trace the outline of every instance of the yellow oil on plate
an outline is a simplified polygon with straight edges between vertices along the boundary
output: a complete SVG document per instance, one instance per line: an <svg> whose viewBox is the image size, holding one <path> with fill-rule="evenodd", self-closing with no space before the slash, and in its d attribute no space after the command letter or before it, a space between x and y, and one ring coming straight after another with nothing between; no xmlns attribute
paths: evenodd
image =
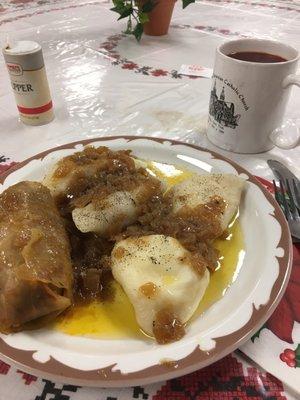
<svg viewBox="0 0 300 400"><path fill-rule="evenodd" d="M96 337L104 339L137 338L145 338L144 333L140 329L136 321L133 307L119 284L115 281L113 284L115 291L114 300L109 302L93 302L87 305L75 306L68 312L61 316L55 323L55 329L71 335L80 335ZM192 318L192 320L198 317L214 303L223 297L228 288L236 278L245 254L242 232L237 214L235 219L229 225L227 238L223 240L215 240L215 246L220 252L219 266L215 272L211 273L210 282L205 294L200 303L196 312ZM147 165L148 171L166 182L168 188L190 177L193 172L182 170L175 166L156 162L149 162Z"/></svg>

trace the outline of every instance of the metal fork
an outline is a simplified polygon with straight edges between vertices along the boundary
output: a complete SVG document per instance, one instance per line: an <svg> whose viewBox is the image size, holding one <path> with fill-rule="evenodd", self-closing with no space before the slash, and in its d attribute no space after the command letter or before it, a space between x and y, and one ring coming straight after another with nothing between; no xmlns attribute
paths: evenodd
<svg viewBox="0 0 300 400"><path fill-rule="evenodd" d="M270 159L271 160L267 160L267 162L269 166L278 180L284 180L282 181L288 180L290 185L291 190L293 195L294 201L298 209L300 210L300 182L298 178L283 164L279 161Z"/></svg>
<svg viewBox="0 0 300 400"><path fill-rule="evenodd" d="M300 214L298 208L297 208L295 199L292 192L291 187L289 180L279 180L279 187L273 179L273 184L275 193L275 197L278 203L281 207L284 213L286 218L292 235L294 239L293 241L296 242L300 241Z"/></svg>

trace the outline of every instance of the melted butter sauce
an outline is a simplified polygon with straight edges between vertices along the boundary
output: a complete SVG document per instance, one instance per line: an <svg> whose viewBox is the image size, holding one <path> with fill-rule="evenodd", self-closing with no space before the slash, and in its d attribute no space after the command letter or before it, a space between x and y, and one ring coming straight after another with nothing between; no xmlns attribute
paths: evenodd
<svg viewBox="0 0 300 400"><path fill-rule="evenodd" d="M228 231L228 235L226 240L216 240L213 245L219 250L220 254L219 265L216 271L210 274L210 281L205 293L195 313L192 318L192 320L198 317L214 303L222 298L230 285L236 280L239 271L242 265L245 254L244 247L243 237L239 221L237 215L230 225Z"/></svg>
<svg viewBox="0 0 300 400"><path fill-rule="evenodd" d="M111 302L93 302L88 305L75 306L69 311L58 318L54 325L55 329L71 335L77 335L95 337L103 339L114 339L129 338L133 339L142 338L146 336L139 327L136 321L133 308L122 288L117 282L114 282L115 292L115 299ZM214 303L222 298L228 288L235 280L242 264L245 252L242 233L238 217L238 214L230 224L228 230L228 237L224 240L215 240L215 246L220 252L219 266L215 272L211 273L210 282L205 294L198 307L192 319L193 320L198 317ZM183 170L171 165L155 162L149 162L146 167L156 176L166 182L168 188L190 177L192 172Z"/></svg>
<svg viewBox="0 0 300 400"><path fill-rule="evenodd" d="M55 324L55 328L65 333L72 335L82 335L96 337L106 339L131 338L140 338L144 336L136 321L133 308L122 288L117 282L114 281L115 295L113 302L93 302L88 305L78 306L74 306L70 311L58 318Z"/></svg>
<svg viewBox="0 0 300 400"><path fill-rule="evenodd" d="M147 169L151 174L151 172L158 178L163 180L167 183L167 187L169 188L176 184L177 184L190 177L194 174L190 171L179 169L172 165L155 162L154 161L152 162L148 162L147 165Z"/></svg>

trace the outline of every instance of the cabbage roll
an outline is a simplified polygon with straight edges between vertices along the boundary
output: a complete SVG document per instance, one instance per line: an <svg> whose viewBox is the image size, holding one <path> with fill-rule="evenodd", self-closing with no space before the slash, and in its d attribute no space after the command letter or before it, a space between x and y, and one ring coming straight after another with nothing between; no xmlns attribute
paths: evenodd
<svg viewBox="0 0 300 400"><path fill-rule="evenodd" d="M63 222L48 189L40 183L25 181L12 186L0 195L0 331L4 333L39 327L55 318L59 314L72 304L72 293L73 277L70 253L70 246Z"/></svg>

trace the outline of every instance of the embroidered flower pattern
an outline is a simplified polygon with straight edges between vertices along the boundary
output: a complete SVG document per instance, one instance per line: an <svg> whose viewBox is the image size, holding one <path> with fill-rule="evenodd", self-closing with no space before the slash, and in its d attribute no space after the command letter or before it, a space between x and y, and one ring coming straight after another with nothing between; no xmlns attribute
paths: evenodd
<svg viewBox="0 0 300 400"><path fill-rule="evenodd" d="M293 344L293 340L292 333L295 322L300 323L300 245L293 245L293 266L289 282L285 294L274 312L262 328L251 338L253 342L257 336L258 338L262 329L266 328L272 331L273 334L283 341ZM297 349L294 351L290 349L286 349L280 356L281 360L291 367L300 367L300 345L298 345ZM273 187L271 183L259 177L260 182L273 194Z"/></svg>
<svg viewBox="0 0 300 400"><path fill-rule="evenodd" d="M287 348L281 353L279 357L280 357L281 361L285 362L289 367L293 368L300 367L300 345L299 343L297 347L295 350L288 348Z"/></svg>
<svg viewBox="0 0 300 400"><path fill-rule="evenodd" d="M110 57L112 65L116 66L120 66L122 69L132 71L139 74L151 76L156 77L169 77L175 79L181 79L183 76L176 70L169 70L147 66L143 66L139 65L133 61L121 56L118 52L117 47L120 41L128 36L124 34L116 34L108 37L106 39L103 43L100 44L98 51L103 54ZM224 36L229 36L248 37L237 32L232 32L228 29L221 29L217 27L209 26L198 25L194 26L186 24L174 24L170 26L175 29L193 29L202 31L207 32L215 32L220 34ZM201 77L196 76L187 76L186 78L193 79L197 79Z"/></svg>
<svg viewBox="0 0 300 400"><path fill-rule="evenodd" d="M2 173L14 165L18 163L14 162L7 163L8 159L8 158L3 157L5 156L0 156L0 174Z"/></svg>

